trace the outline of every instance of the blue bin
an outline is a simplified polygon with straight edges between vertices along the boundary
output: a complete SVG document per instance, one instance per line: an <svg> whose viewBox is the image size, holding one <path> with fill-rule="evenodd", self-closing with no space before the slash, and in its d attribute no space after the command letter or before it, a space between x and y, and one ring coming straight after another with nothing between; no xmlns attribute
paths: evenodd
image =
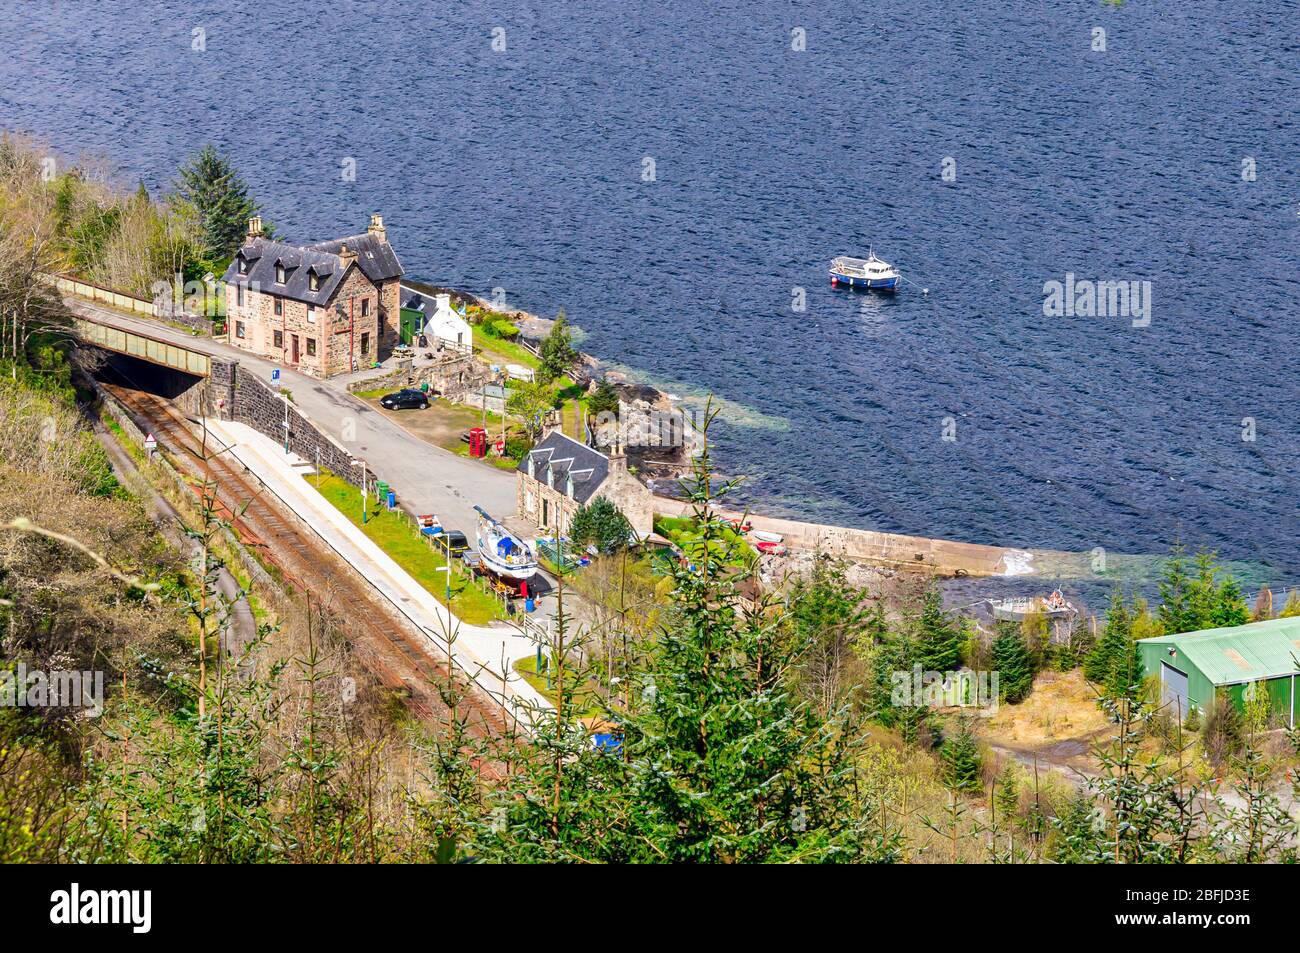
<svg viewBox="0 0 1300 953"><path fill-rule="evenodd" d="M530 613L536 610L535 601L531 596L526 598L525 603L525 611Z"/></svg>
<svg viewBox="0 0 1300 953"><path fill-rule="evenodd" d="M390 510L394 509L396 504L395 497L395 492L389 489L387 496L387 506Z"/></svg>

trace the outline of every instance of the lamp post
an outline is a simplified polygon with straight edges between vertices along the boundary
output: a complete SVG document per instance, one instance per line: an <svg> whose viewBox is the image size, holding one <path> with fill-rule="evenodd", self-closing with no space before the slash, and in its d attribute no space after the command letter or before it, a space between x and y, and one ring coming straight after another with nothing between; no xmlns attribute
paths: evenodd
<svg viewBox="0 0 1300 953"><path fill-rule="evenodd" d="M350 461L354 467L359 465L362 469L362 476L361 487L363 507L362 510L362 520L363 526L367 521L368 500L367 489L367 485L366 462L362 459L354 459Z"/></svg>

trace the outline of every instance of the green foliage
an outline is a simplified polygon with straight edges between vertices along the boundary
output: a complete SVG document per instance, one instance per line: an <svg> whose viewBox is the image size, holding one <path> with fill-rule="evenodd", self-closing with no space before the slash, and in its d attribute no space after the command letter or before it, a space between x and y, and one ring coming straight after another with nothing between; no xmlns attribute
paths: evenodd
<svg viewBox="0 0 1300 953"><path fill-rule="evenodd" d="M944 783L952 789L967 792L976 792L982 789L982 761L978 744L972 728L968 721L963 720L957 732L945 739L940 749L940 755Z"/></svg>
<svg viewBox="0 0 1300 953"><path fill-rule="evenodd" d="M618 394L612 384L607 381L601 380L587 399L587 407L589 414L598 415L603 413L616 414L619 408L619 399Z"/></svg>
<svg viewBox="0 0 1300 953"><path fill-rule="evenodd" d="M1188 566L1184 549L1178 544L1167 562L1160 586L1161 604L1158 614L1164 633L1174 634L1216 627L1241 625L1249 621L1250 614L1237 581L1229 575L1220 580L1220 568L1213 553L1202 551L1194 555L1192 567Z"/></svg>
<svg viewBox="0 0 1300 953"><path fill-rule="evenodd" d="M574 544L579 547L593 545L603 554L612 553L628 545L633 537L632 527L620 510L606 497L598 496L588 504L579 506L570 525L569 534Z"/></svg>
<svg viewBox="0 0 1300 953"><path fill-rule="evenodd" d="M201 224L206 254L211 259L229 258L238 249L246 234L248 221L257 212L257 205L249 196L247 187L228 157L218 152L214 146L206 145L180 170L176 193L197 210Z"/></svg>
<svg viewBox="0 0 1300 953"><path fill-rule="evenodd" d="M1014 704L1026 698L1032 692L1034 671L1032 660L1019 626L1015 623L1003 622L998 624L991 650L993 670L998 673L1000 693L1003 701Z"/></svg>
<svg viewBox="0 0 1300 953"><path fill-rule="evenodd" d="M860 733L846 711L824 719L793 690L797 661L805 647L776 602L748 611L737 592L735 579L716 553L728 525L714 510L708 449L697 459L690 499L703 546L696 565L674 565L671 619L649 646L633 705L608 712L623 738L621 757L593 752L568 703L543 718L533 749L489 810L493 821L479 830L473 850L480 856L513 860L556 859L676 862L762 862L888 860L897 855L892 835L883 834L870 804L861 797L854 775Z"/></svg>
<svg viewBox="0 0 1300 953"><path fill-rule="evenodd" d="M917 621L917 634L914 646L913 663L920 663L924 671L945 673L956 670L960 663L960 652L964 634L961 625L943 609L942 596L937 587L932 585L926 589Z"/></svg>
<svg viewBox="0 0 1300 953"><path fill-rule="evenodd" d="M555 399L554 389L540 382L516 382L510 388L506 402L507 413L520 421L531 444L535 444L540 437L548 414L554 409Z"/></svg>
<svg viewBox="0 0 1300 953"><path fill-rule="evenodd" d="M862 593L850 585L846 577L846 568L841 562L820 557L814 565L811 577L798 580L791 590L789 600L789 619L798 642L806 646L800 667L800 682L805 694L825 717L841 706L852 687L845 682L855 671L852 664L856 659L858 646L863 639L870 640L878 628L878 606L871 612L864 608Z"/></svg>
<svg viewBox="0 0 1300 953"><path fill-rule="evenodd" d="M572 343L572 334L563 310L557 317L540 349L541 365L541 373L544 380L551 381L563 376L577 360L578 354Z"/></svg>
<svg viewBox="0 0 1300 953"><path fill-rule="evenodd" d="M1134 635L1136 615L1127 603L1122 593L1117 589L1112 594L1104 631L1085 660L1083 671L1087 679L1101 686L1102 692L1110 698L1135 697L1140 690L1144 669Z"/></svg>
<svg viewBox="0 0 1300 953"><path fill-rule="evenodd" d="M1086 788L1081 788L1070 797L1065 806L1051 821L1053 833L1049 842L1050 846L1049 855L1055 862L1064 864L1105 862L1108 858L1103 854L1101 845L1102 833L1098 823L1098 810L1095 798Z"/></svg>

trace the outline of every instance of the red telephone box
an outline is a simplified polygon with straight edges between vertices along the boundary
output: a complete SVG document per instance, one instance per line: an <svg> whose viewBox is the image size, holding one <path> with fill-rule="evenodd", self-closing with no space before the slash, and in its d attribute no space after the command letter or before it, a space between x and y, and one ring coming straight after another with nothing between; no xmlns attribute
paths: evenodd
<svg viewBox="0 0 1300 953"><path fill-rule="evenodd" d="M469 444L470 453L471 457L481 458L486 456L487 448L487 435L485 429L481 427L475 427L470 430L469 435L470 439Z"/></svg>

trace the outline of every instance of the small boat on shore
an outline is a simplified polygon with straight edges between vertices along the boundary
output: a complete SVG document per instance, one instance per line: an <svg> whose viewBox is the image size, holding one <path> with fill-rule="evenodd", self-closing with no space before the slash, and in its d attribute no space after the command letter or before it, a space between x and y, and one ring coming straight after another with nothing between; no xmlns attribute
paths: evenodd
<svg viewBox="0 0 1300 953"><path fill-rule="evenodd" d="M752 538L758 541L778 544L783 542L783 535L778 533L760 530L753 530L750 534Z"/></svg>
<svg viewBox="0 0 1300 953"><path fill-rule="evenodd" d="M892 265L876 257L873 251L869 251L869 257L865 259L842 256L834 259L829 270L832 285L836 287L863 288L870 290L895 291L901 281L902 276Z"/></svg>
<svg viewBox="0 0 1300 953"><path fill-rule="evenodd" d="M1059 588L1046 597L1012 597L988 600L995 619L1006 621L1022 621L1027 617L1034 614L1040 614L1048 618L1064 618L1074 615L1076 611L1072 604L1066 600Z"/></svg>
<svg viewBox="0 0 1300 953"><path fill-rule="evenodd" d="M474 506L480 517L476 533L476 547L484 567L497 575L507 579L524 580L533 577L538 572L538 559L527 544L507 529L479 506Z"/></svg>

